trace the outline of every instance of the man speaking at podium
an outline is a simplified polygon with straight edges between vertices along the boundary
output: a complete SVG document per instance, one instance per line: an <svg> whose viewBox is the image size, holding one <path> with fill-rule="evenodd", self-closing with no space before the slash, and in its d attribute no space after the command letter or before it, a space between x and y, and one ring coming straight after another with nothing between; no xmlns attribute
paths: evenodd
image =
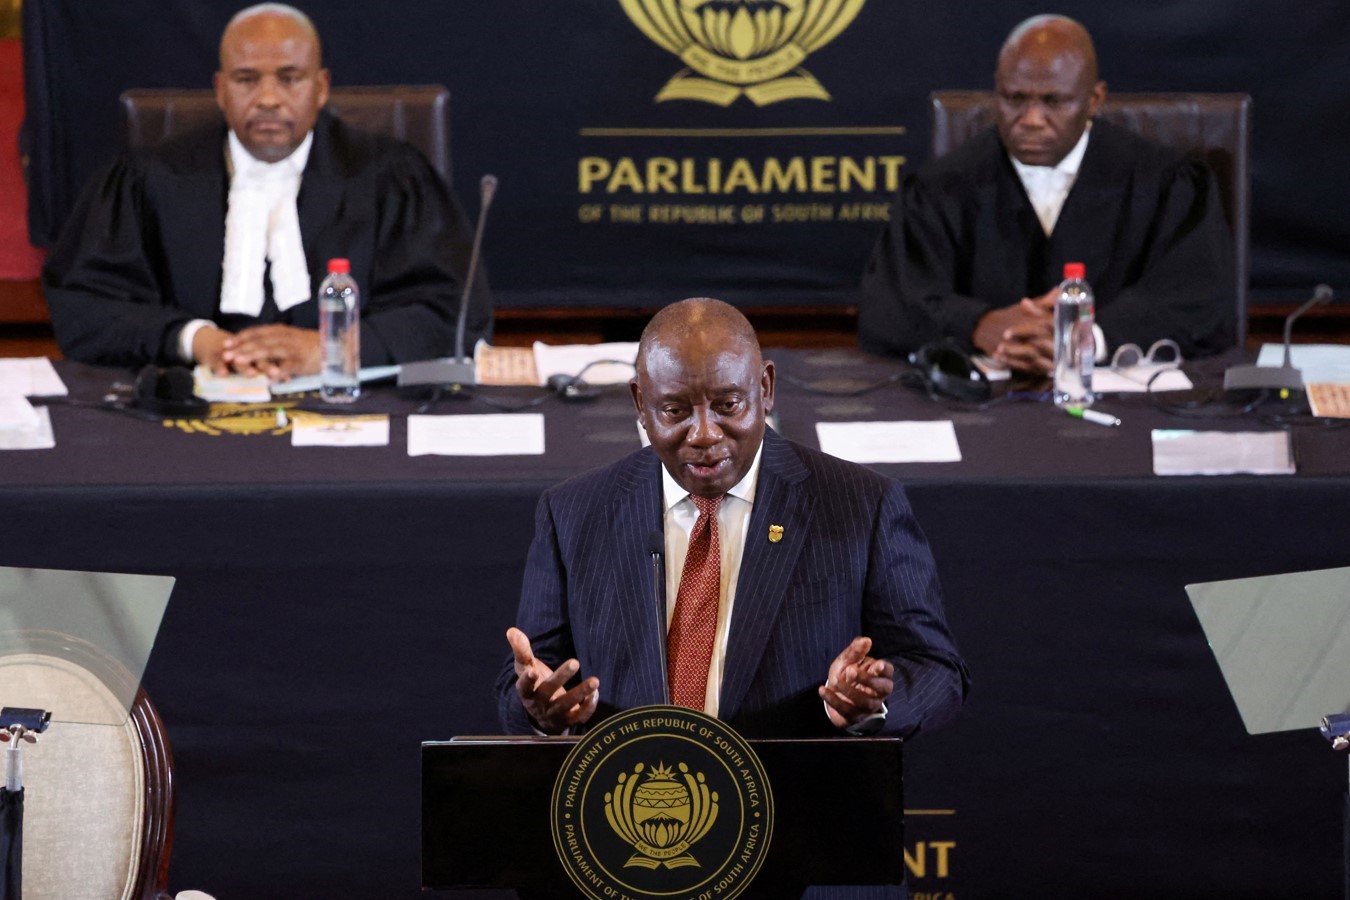
<svg viewBox="0 0 1350 900"><path fill-rule="evenodd" d="M668 701L719 716L748 738L854 734L913 735L954 719L962 704L969 678L947 627L933 560L898 482L786 440L765 426L773 406L775 374L745 316L717 299L689 299L662 309L643 330L631 392L651 447L557 486L542 495L526 567L517 623L507 634L512 654L497 682L501 723L508 733L561 733L635 706Z"/></svg>
<svg viewBox="0 0 1350 900"><path fill-rule="evenodd" d="M329 96L329 71L323 68L319 38L307 16L290 6L269 2L242 10L228 23L221 40L214 92L226 124L177 135L151 151L130 155L116 162L87 188L47 261L43 279L55 335L68 358L111 365L201 363L221 374L263 372L275 381L320 370L315 292L331 257L346 257L362 292L360 348L363 366L433 358L451 352L462 281L451 260L468 256L467 222L439 176L417 149L346 125L323 110ZM491 326L491 301L485 291L475 290L468 322L469 343Z"/></svg>

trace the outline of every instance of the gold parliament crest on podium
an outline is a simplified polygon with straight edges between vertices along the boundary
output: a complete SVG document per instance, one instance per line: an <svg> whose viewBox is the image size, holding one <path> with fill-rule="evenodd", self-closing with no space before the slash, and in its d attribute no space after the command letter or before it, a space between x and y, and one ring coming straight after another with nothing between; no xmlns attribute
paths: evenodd
<svg viewBox="0 0 1350 900"><path fill-rule="evenodd" d="M768 851L773 825L773 798L764 770L750 745L723 722L703 713L671 705L633 709L604 721L579 738L556 778L550 811L555 848L564 870L585 896L598 900L618 898L696 898L701 895L732 899L750 884Z"/></svg>
<svg viewBox="0 0 1350 900"><path fill-rule="evenodd" d="M838 37L855 19L866 0L619 0L626 14L648 38L683 61L687 68L674 75L654 98L658 101L691 99L727 107L743 94L758 106L794 99L831 100L830 94L816 78L800 66L808 56Z"/></svg>

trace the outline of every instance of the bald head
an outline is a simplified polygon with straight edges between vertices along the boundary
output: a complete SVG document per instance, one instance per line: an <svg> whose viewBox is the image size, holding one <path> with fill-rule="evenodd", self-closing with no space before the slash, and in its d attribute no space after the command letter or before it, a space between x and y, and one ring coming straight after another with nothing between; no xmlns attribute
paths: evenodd
<svg viewBox="0 0 1350 900"><path fill-rule="evenodd" d="M1011 31L1000 52L995 75L999 134L1008 153L1026 165L1051 166L1058 164L1077 144L1091 117L1097 113L1106 97L1106 84L1099 80L1096 52L1087 30L1075 20L1055 15L1042 15L1023 21Z"/></svg>
<svg viewBox="0 0 1350 900"><path fill-rule="evenodd" d="M252 20L261 17L277 17L286 20L310 40L317 55L314 62L317 68L322 66L321 43L318 33L309 17L300 10L285 4L268 2L257 4L241 10L233 16L222 33L220 48L221 64L224 68L224 55L227 41L231 39L232 32L237 35L241 27Z"/></svg>
<svg viewBox="0 0 1350 900"><path fill-rule="evenodd" d="M315 67L324 66L323 44L319 39L319 32L305 13L284 3L259 3L240 10L225 25L225 30L220 33L220 67L224 70L225 60L225 47L245 26L258 26L254 19L265 18L282 19L288 30L294 30L312 43L315 51Z"/></svg>
<svg viewBox="0 0 1350 900"><path fill-rule="evenodd" d="M708 343L737 345L758 360L761 354L757 337L751 324L738 309L722 301L711 298L690 298L664 307L655 315L642 332L638 349L637 368L641 371L645 357L656 348Z"/></svg>
<svg viewBox="0 0 1350 900"><path fill-rule="evenodd" d="M1087 29L1075 20L1061 15L1045 14L1031 17L1015 26L1006 39L1000 51L998 65L1000 69L1006 64L1015 65L1018 59L1026 55L1044 55L1053 58L1072 56L1082 61L1086 74L1094 83L1098 78L1098 64L1094 45Z"/></svg>
<svg viewBox="0 0 1350 900"><path fill-rule="evenodd" d="M696 297L663 308L644 329L639 346L636 374L630 385L639 419L655 452L670 475L689 493L707 498L728 492L749 472L763 440L766 414L773 409L774 366L763 359L753 328L739 311L722 301Z"/></svg>

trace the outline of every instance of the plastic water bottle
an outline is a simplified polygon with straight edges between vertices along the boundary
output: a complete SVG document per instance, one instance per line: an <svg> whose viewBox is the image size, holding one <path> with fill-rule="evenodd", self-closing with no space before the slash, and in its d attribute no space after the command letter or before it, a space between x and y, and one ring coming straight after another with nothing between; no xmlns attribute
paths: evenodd
<svg viewBox="0 0 1350 900"><path fill-rule="evenodd" d="M320 386L323 400L333 403L351 403L360 395L359 369L360 363L359 288L350 274L350 262L343 258L334 258L328 262L328 274L321 284L317 296L322 363Z"/></svg>
<svg viewBox="0 0 1350 900"><path fill-rule="evenodd" d="M1093 401L1091 382L1095 359L1094 319L1095 315L1094 294L1085 279L1085 266L1081 263L1067 263L1064 267L1064 277L1055 307L1053 391L1053 402L1060 407L1083 408L1091 405Z"/></svg>

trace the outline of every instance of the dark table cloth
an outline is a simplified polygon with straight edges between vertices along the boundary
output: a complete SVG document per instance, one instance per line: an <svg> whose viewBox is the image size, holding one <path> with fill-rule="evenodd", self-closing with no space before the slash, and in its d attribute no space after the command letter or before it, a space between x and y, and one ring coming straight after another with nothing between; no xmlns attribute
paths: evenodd
<svg viewBox="0 0 1350 900"><path fill-rule="evenodd" d="M962 721L907 747L908 854L914 896L1338 897L1344 764L1313 731L1247 736L1183 590L1194 582L1350 565L1350 428L1293 426L1298 475L1160 478L1151 474L1151 428L1284 428L1269 415L1207 420L1169 416L1141 397L1104 399L1098 406L1125 422L1114 430L1072 419L1046 402L1007 402L983 409L944 406L898 384L856 397L825 396L779 380L778 430L814 446L816 421L952 419L963 454L961 463L877 466L904 482L938 561L950 622L975 679ZM271 409L202 426L167 424L53 400L55 450L0 452L0 565L169 574L178 579L144 682L165 718L174 749L179 800L171 887L196 886L222 898L419 897L419 741L496 731L492 679L504 657L536 500L545 486L633 450L639 442L626 386L589 405L546 400L546 455L491 458L408 457L405 416L417 407L390 388L371 388L352 411L393 414L388 448L293 448ZM781 373L822 388L846 389L895 373L895 364L840 351L775 353ZM75 402L96 403L125 373L60 363ZM491 412L479 402L442 401L433 413ZM493 389L497 400L527 401L532 389Z"/></svg>

